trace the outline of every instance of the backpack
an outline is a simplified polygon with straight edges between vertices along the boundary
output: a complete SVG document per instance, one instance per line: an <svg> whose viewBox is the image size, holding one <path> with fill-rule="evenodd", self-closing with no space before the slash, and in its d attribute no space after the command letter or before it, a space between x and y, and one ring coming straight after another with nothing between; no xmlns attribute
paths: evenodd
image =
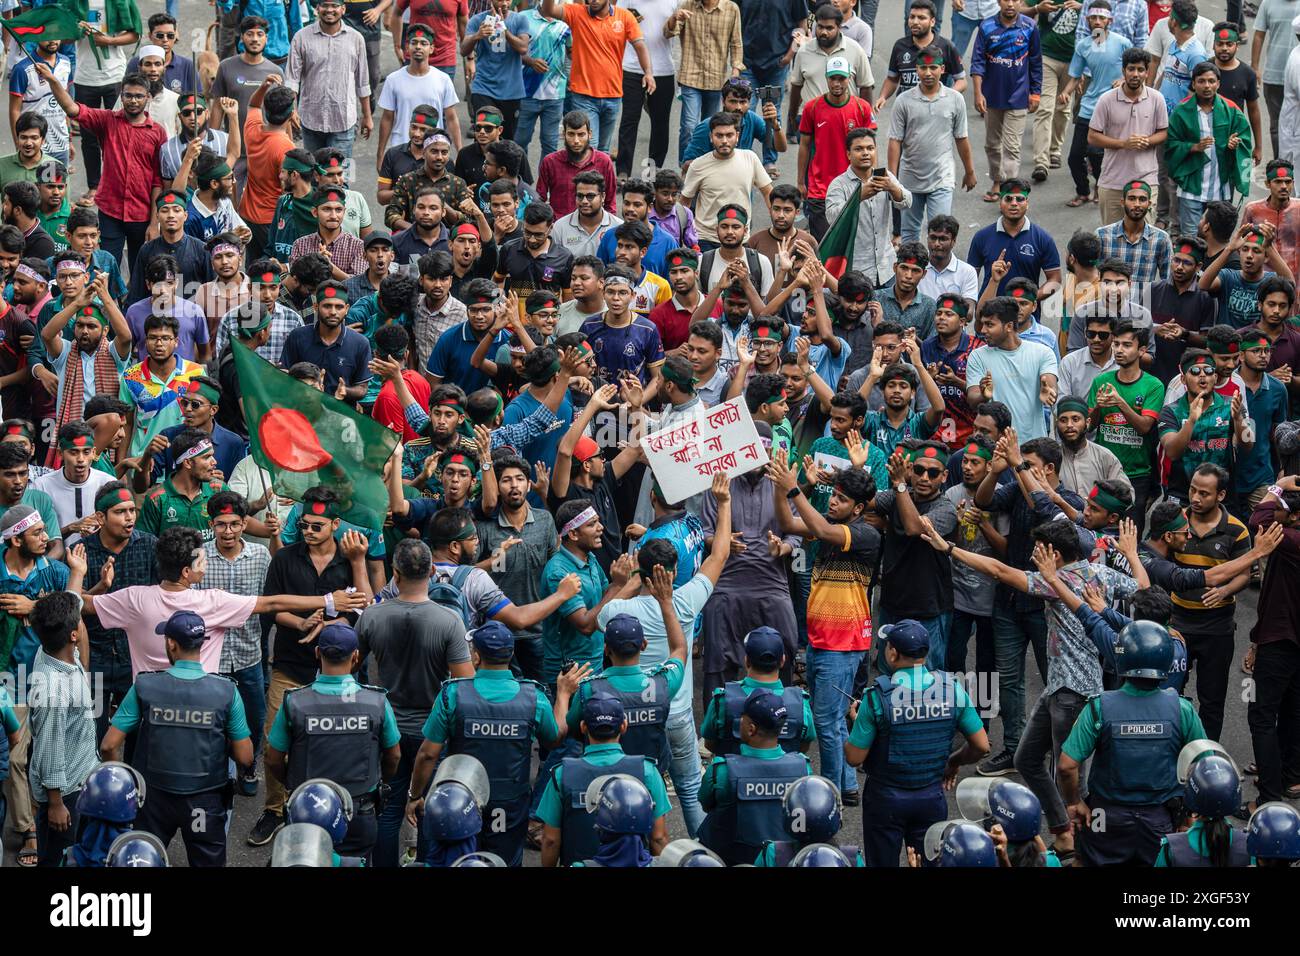
<svg viewBox="0 0 1300 956"><path fill-rule="evenodd" d="M473 565L465 565L457 568L452 574L449 582L439 580L437 576L431 577L428 589L428 595L431 601L444 607L460 616L466 628L470 627L474 613L462 590L465 583L473 569Z"/></svg>
<svg viewBox="0 0 1300 956"><path fill-rule="evenodd" d="M744 247L745 261L752 280L756 287L761 283L762 275L760 253L749 247ZM717 254L717 250L710 250L701 257L699 275L704 281L710 276Z"/></svg>

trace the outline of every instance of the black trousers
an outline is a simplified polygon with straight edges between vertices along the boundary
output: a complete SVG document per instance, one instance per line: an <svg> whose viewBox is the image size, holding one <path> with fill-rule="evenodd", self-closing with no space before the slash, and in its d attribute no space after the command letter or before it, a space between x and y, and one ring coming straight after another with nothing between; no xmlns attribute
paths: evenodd
<svg viewBox="0 0 1300 956"><path fill-rule="evenodd" d="M88 187L93 189L99 185L102 168L102 153L100 144L96 136L83 126L81 132L82 155L85 165ZM93 86L76 83L73 90L75 100L79 103L95 108L112 109L118 98L118 89L117 85L101 86Z"/></svg>
<svg viewBox="0 0 1300 956"><path fill-rule="evenodd" d="M655 77L656 91L647 98L642 83L642 75L624 70L622 107L617 140L616 172L621 177L632 177L639 125L644 104L650 116L651 128L648 148L650 160L656 170L663 167L667 156L671 126L670 117L675 94L675 79L673 75ZM637 177L654 180L652 175Z"/></svg>
<svg viewBox="0 0 1300 956"><path fill-rule="evenodd" d="M824 198L820 199L805 198L803 205L808 224L808 230L819 242L828 230L829 226L826 214L826 203Z"/></svg>
<svg viewBox="0 0 1300 956"><path fill-rule="evenodd" d="M190 867L222 867L226 866L228 802L229 787L183 795L163 792L156 787L149 787L146 802L137 819L140 829L153 834L166 846L179 829Z"/></svg>
<svg viewBox="0 0 1300 956"><path fill-rule="evenodd" d="M1284 787L1300 782L1300 646L1291 641L1282 640L1259 645L1256 650L1254 670L1255 697L1248 706L1248 721L1258 773L1259 802L1282 800Z"/></svg>
<svg viewBox="0 0 1300 956"><path fill-rule="evenodd" d="M364 857L369 865L378 836L378 820L374 803L370 798L358 798L354 814L343 840L338 843L336 850L339 854Z"/></svg>
<svg viewBox="0 0 1300 956"><path fill-rule="evenodd" d="M1152 482L1152 476L1148 475L1130 479L1134 492L1134 502L1127 515L1137 526L1138 539L1143 541L1143 533L1145 528L1146 514L1151 504Z"/></svg>
<svg viewBox="0 0 1300 956"><path fill-rule="evenodd" d="M501 99L474 92L471 96L471 105L475 111L486 106L494 106L501 112L503 120L502 139L513 139L516 131L519 110L521 101L517 99L511 100Z"/></svg>
<svg viewBox="0 0 1300 956"><path fill-rule="evenodd" d="M1235 625L1226 624L1212 633L1190 633L1174 620L1173 624L1186 639L1189 671L1195 668L1199 713L1208 739L1218 740L1222 729L1224 708L1235 649Z"/></svg>
<svg viewBox="0 0 1300 956"><path fill-rule="evenodd" d="M1263 96L1269 118L1269 137L1273 158L1278 156L1278 125L1284 97L1284 86L1280 84L1263 83Z"/></svg>
<svg viewBox="0 0 1300 956"><path fill-rule="evenodd" d="M1092 190L1088 177L1089 169L1094 179L1099 178L1103 156L1103 150L1087 146L1087 141L1089 121L1076 119L1074 123L1074 132L1067 161L1075 186L1077 196L1090 197Z"/></svg>

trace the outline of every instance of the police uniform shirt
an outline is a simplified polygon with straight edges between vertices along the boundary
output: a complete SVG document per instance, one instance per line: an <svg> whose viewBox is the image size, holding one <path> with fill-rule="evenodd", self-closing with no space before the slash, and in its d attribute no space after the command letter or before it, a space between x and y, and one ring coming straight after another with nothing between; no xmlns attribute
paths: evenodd
<svg viewBox="0 0 1300 956"><path fill-rule="evenodd" d="M138 729L143 719L140 709L135 686L132 686L118 707L110 724L124 734L129 734ZM231 705L227 715L225 729L227 739L233 743L251 737L241 694L235 693L232 697ZM183 680L198 680L208 676L199 661L182 660L173 664L166 673Z"/></svg>
<svg viewBox="0 0 1300 956"><path fill-rule="evenodd" d="M1187 831L1187 838L1190 848L1201 857L1209 857L1209 848L1207 844L1204 829L1204 821L1197 819ZM1170 867L1168 836L1162 839L1154 867ZM1245 834L1233 827L1230 831L1230 841L1233 845L1245 839ZM1252 866L1256 864L1256 859L1252 856L1249 861Z"/></svg>
<svg viewBox="0 0 1300 956"><path fill-rule="evenodd" d="M719 687L713 693L699 728L701 737L707 740L717 740L726 738L731 731L727 726L725 688ZM780 697L786 689L780 680L762 681L747 676L739 682L747 697L758 690L766 690ZM810 743L816 739L816 735L809 697L805 693L803 704L803 726L801 743Z"/></svg>
<svg viewBox="0 0 1300 956"><path fill-rule="evenodd" d="M598 676L608 679L613 688L621 692L642 692L654 677L663 674L667 683L669 701L678 693L685 679L685 668L683 662L676 658L670 658L652 668L638 665L606 667ZM592 683L590 679L582 681L572 699L566 718L571 734L576 733L584 704L592 695Z"/></svg>
<svg viewBox="0 0 1300 956"><path fill-rule="evenodd" d="M562 781L563 765L555 768L543 791L537 811L537 817L546 825L557 829L561 827L564 813L562 794ZM669 814L671 806L663 779L653 761L646 759L644 763L644 779L653 799L655 820ZM582 759L595 766L601 767L616 764L626 756L620 744L616 743L590 744L583 750Z"/></svg>
<svg viewBox="0 0 1300 956"><path fill-rule="evenodd" d="M879 723L885 719L874 703L867 702L877 700L877 694L871 693L864 698L849 739L851 745L862 750L870 750L877 733ZM954 691L957 713L956 727L959 732L968 736L982 729L983 725L980 717L965 689L959 684L954 684ZM917 689L918 685L922 690L935 682L935 676L922 664L912 668L896 671L889 676L895 685Z"/></svg>
<svg viewBox="0 0 1300 956"><path fill-rule="evenodd" d="M346 697L362 687L352 675L331 675L319 674L310 686L320 694ZM292 745L288 713L291 708L282 706L277 713L275 721L267 737L267 743L282 753L288 753ZM385 698L383 724L380 736L380 746L385 750L398 744L400 739L400 734L391 705Z"/></svg>
<svg viewBox="0 0 1300 956"><path fill-rule="evenodd" d="M457 682L450 682L443 687L423 728L424 739L445 745L452 735L457 707ZM519 693L520 685L509 670L479 670L473 679L475 689L488 703L498 703L511 700ZM559 739L559 731L552 712L551 705L545 694L538 692L536 701L535 720L539 728L538 736L546 746L553 746Z"/></svg>
<svg viewBox="0 0 1300 956"><path fill-rule="evenodd" d="M735 791L728 772L725 757L718 756L713 759L703 776L699 791L699 803L706 812L711 812L736 802ZM742 743L739 747L739 756L768 760L778 760L788 755L779 745L768 748L756 748ZM807 776L813 773L810 761L805 757Z"/></svg>
<svg viewBox="0 0 1300 956"><path fill-rule="evenodd" d="M1079 715L1070 733L1062 747L1063 752L1080 764L1094 753L1103 724L1099 716L1099 708L1090 703ZM1190 741L1202 739L1207 736L1201 721L1190 700L1180 697L1180 731L1183 744ZM1119 692L1141 697L1148 697L1161 691L1141 689L1129 682L1125 682Z"/></svg>

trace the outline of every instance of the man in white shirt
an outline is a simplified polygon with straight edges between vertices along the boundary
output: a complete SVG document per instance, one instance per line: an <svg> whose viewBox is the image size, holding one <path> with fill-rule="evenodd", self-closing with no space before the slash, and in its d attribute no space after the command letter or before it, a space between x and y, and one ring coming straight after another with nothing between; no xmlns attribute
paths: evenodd
<svg viewBox="0 0 1300 956"><path fill-rule="evenodd" d="M872 172L884 163L877 150L874 133L864 128L855 128L849 132L847 146L849 167L829 184L826 197L826 217L828 222L834 223L855 191L861 191L862 197L858 213L858 228L853 250L853 260L848 267L864 273L877 289L892 279L896 256L892 240L892 209L905 209L911 205L912 195L891 173L877 179Z"/></svg>
<svg viewBox="0 0 1300 956"><path fill-rule="evenodd" d="M385 151L406 141L411 115L417 106L430 105L437 109L438 119L435 125L446 130L457 150L461 147L462 134L455 106L459 103L452 81L442 70L432 67L429 62L434 40L432 29L425 24L418 23L408 26L406 35L407 65L391 73L385 78L378 100L379 107L377 163L381 165Z"/></svg>
<svg viewBox="0 0 1300 956"><path fill-rule="evenodd" d="M83 534L95 533L99 526L95 518L97 510L94 501L98 489L114 480L114 476L92 467L95 456L94 433L92 428L83 421L74 421L66 424L59 430L58 441L62 464L61 468L43 475L31 483L33 487L48 494L53 502L65 543L69 548L78 542Z"/></svg>
<svg viewBox="0 0 1300 956"><path fill-rule="evenodd" d="M1293 164L1300 159L1300 45L1297 45L1290 53L1286 62L1285 75L1283 86L1283 101L1279 116L1277 156ZM1292 32L1300 41L1300 15L1292 21Z"/></svg>
<svg viewBox="0 0 1300 956"><path fill-rule="evenodd" d="M946 294L959 295L968 301L968 311L973 313L979 296L978 274L972 266L955 255L953 251L960 227L958 222L952 215L941 215L930 218L928 225L927 243L929 259L925 274L918 285L918 293L936 300Z"/></svg>
<svg viewBox="0 0 1300 956"><path fill-rule="evenodd" d="M577 205L575 211L557 220L552 227L551 240L571 253L574 257L596 255L600 243L606 232L622 224L623 220L604 208L606 185L603 173L589 169L577 174L573 181L575 200Z"/></svg>

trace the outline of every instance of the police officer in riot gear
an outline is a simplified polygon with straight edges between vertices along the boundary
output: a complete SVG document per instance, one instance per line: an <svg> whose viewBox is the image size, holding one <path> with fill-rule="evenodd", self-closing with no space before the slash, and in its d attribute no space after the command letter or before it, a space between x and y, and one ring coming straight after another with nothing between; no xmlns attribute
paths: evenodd
<svg viewBox="0 0 1300 956"><path fill-rule="evenodd" d="M116 867L166 868L169 864L167 853L161 841L153 834L141 831L128 831L116 838L108 850L105 860L105 867Z"/></svg>
<svg viewBox="0 0 1300 956"><path fill-rule="evenodd" d="M700 803L707 813L699 841L719 854L728 865L751 864L766 842L784 839L786 835L782 801L790 784L812 773L810 762L802 753L786 753L779 744L780 731L789 715L781 698L768 691L755 691L745 700L740 723L741 746L738 754L714 757L705 773L700 790Z"/></svg>
<svg viewBox="0 0 1300 956"><path fill-rule="evenodd" d="M1179 795L1178 760L1185 743L1205 738L1203 726L1191 703L1172 689L1161 689L1173 659L1172 639L1165 628L1151 621L1135 621L1122 629L1115 651L1117 674L1125 680L1121 687L1088 701L1063 746L1057 770L1059 788L1080 839L1075 848L1082 865L1153 865L1164 835L1172 831L1174 823L1166 803ZM1088 774L1088 803L1080 794L1079 767L1089 756L1094 758Z"/></svg>
<svg viewBox="0 0 1300 956"><path fill-rule="evenodd" d="M229 776L228 755L244 772L252 769L254 756L243 704L233 680L203 671L199 651L207 637L204 619L194 612L178 611L154 630L163 635L171 667L162 672L141 672L119 706L100 745L101 755L118 755L128 734L139 729L133 760L149 789L140 817L140 828L155 835L165 844L180 830L190 866L225 866L228 816L233 806L233 783Z"/></svg>
<svg viewBox="0 0 1300 956"><path fill-rule="evenodd" d="M453 754L441 760L430 791L424 805L422 837L427 847L422 856L424 865L431 867L449 867L457 860L477 850L477 839L483 824L483 812L490 799L490 782L482 763L469 754Z"/></svg>
<svg viewBox="0 0 1300 956"><path fill-rule="evenodd" d="M513 632L500 622L490 621L469 633L476 676L445 681L423 730L425 739L414 762L405 816L415 826L419 826L424 807L424 794L443 748L451 754L469 754L484 764L490 783L491 799L483 809L483 827L477 840L481 849L500 855L512 866L521 865L528 820L532 745L535 739L552 748L561 739L555 714L566 712L581 675L577 667L558 675L554 708L538 682L515 678L509 668L515 645Z"/></svg>
<svg viewBox="0 0 1300 956"><path fill-rule="evenodd" d="M359 662L358 637L354 629L345 623L330 623L318 633L316 653L321 671L313 683L287 692L266 741L265 764L267 772L293 790L314 777L333 781L348 791L353 801L353 813L345 838L330 850L368 860L377 836L377 815L381 798L381 782L395 775L400 761L399 734L392 709L382 689L361 684L351 675Z"/></svg>
<svg viewBox="0 0 1300 956"><path fill-rule="evenodd" d="M62 866L104 867L107 853L118 836L130 831L140 809L145 802L146 784L139 771L125 764L110 761L98 765L85 780L78 798L77 842L65 851Z"/></svg>
<svg viewBox="0 0 1300 956"><path fill-rule="evenodd" d="M957 783L956 800L959 809L967 820L980 824L988 829L1002 865L1011 868L1061 867L1061 861L1054 851L1048 850L1041 836L1042 814L1041 803L1031 789L1022 784L1004 779L984 777L969 777Z"/></svg>
<svg viewBox="0 0 1300 956"><path fill-rule="evenodd" d="M961 819L961 821L939 821L927 829L923 842L923 853L928 865L943 867L974 868L995 868L1000 866L993 838L979 825ZM907 849L909 866L921 867L921 856L910 844Z"/></svg>
<svg viewBox="0 0 1300 956"><path fill-rule="evenodd" d="M1276 801L1260 805L1251 816L1247 829L1247 849L1259 867L1290 867L1300 858L1300 813L1288 803Z"/></svg>
<svg viewBox="0 0 1300 956"><path fill-rule="evenodd" d="M836 846L835 837L842 826L843 814L842 799L837 787L824 777L815 775L797 780L788 788L782 801L785 829L789 839L767 842L753 865L761 867L786 866L805 848L814 845ZM853 866L866 866L857 846L840 847Z"/></svg>
<svg viewBox="0 0 1300 956"><path fill-rule="evenodd" d="M602 842L598 826L599 814L590 813L584 799L594 781L617 773L641 782L650 795L651 812L644 836L648 839L651 855L656 855L667 842L666 816L670 807L665 785L653 759L625 753L619 742L629 726L623 702L618 697L599 695L588 697L583 705L580 728L588 744L581 757L564 758L552 771L538 805L537 816L543 823L541 859L543 866L568 866L593 857L601 858L601 865L630 865L624 862L606 862L604 858L616 856Z"/></svg>
<svg viewBox="0 0 1300 956"><path fill-rule="evenodd" d="M506 862L499 856L493 853L485 851L479 851L465 855L452 863L451 867L490 868L503 868L507 866Z"/></svg>
<svg viewBox="0 0 1300 956"><path fill-rule="evenodd" d="M657 848L667 843L664 816L657 816L659 809L657 802L643 781L627 774L616 773L592 780L584 796L585 807L591 818L599 845L595 856L575 861L572 866L580 867L646 868L653 862L649 844L656 830L661 831L655 840Z"/></svg>
<svg viewBox="0 0 1300 956"><path fill-rule="evenodd" d="M1233 828L1225 818L1237 814L1241 804L1241 778L1233 762L1216 746L1220 752L1199 752L1182 759L1190 759L1183 796L1184 809L1197 817L1188 830L1165 834L1154 866L1193 867L1245 867L1250 865L1246 834ZM1196 741L1183 748L1184 752L1201 750L1206 741Z"/></svg>
<svg viewBox="0 0 1300 956"><path fill-rule="evenodd" d="M789 867L800 868L848 868L853 866L848 857L841 848L830 844L822 843L814 843L804 847L785 865Z"/></svg>
<svg viewBox="0 0 1300 956"><path fill-rule="evenodd" d="M741 681L729 681L715 690L706 710L700 729L706 745L714 755L735 754L740 746L739 723L745 700L755 690L762 689L780 695L789 715L779 737L780 746L787 752L806 752L815 739L808 693L799 688L783 686L779 675L786 662L784 641L779 632L763 625L750 631L743 640L747 674Z"/></svg>
<svg viewBox="0 0 1300 956"><path fill-rule="evenodd" d="M315 778L300 784L286 800L286 823L309 823L320 827L329 833L333 847L337 849L346 838L350 823L354 816L354 806L352 795L342 786L334 781L322 778ZM341 856L334 852L332 865L344 867L360 867L366 865L365 858L357 856Z"/></svg>
<svg viewBox="0 0 1300 956"><path fill-rule="evenodd" d="M923 624L908 618L879 629L886 643L882 661L891 673L879 676L866 692L861 705L849 708L855 723L844 750L849 765L865 765L868 776L863 800L863 852L868 866L897 867L903 843L918 849L927 828L948 816L943 789L953 787L959 767L980 760L989 750L988 738L979 715L961 684L949 672L929 670L925 665L930 637ZM953 735L960 733L967 739L962 748L950 753Z"/></svg>
<svg viewBox="0 0 1300 956"><path fill-rule="evenodd" d="M725 864L719 856L699 842L689 839L678 839L667 844L651 864L652 867L713 868L725 868Z"/></svg>

